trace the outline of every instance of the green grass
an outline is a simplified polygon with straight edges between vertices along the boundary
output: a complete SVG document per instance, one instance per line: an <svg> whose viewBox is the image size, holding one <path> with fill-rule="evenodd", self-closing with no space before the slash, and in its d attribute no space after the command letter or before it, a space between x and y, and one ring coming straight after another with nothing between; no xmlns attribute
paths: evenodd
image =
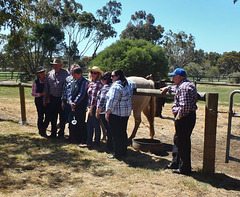
<svg viewBox="0 0 240 197"><path fill-rule="evenodd" d="M198 92L219 93L219 105L223 105L228 106L230 101L230 96L231 92L235 90L239 90L239 88L237 87L226 86L222 86L206 85L198 84L197 87ZM240 94L235 94L233 98L234 105L240 106Z"/></svg>
<svg viewBox="0 0 240 197"><path fill-rule="evenodd" d="M0 85L0 97L11 98L19 98L19 88L17 87L1 87ZM31 88L24 88L25 93L25 97L26 99L30 99L33 98L31 94Z"/></svg>
<svg viewBox="0 0 240 197"><path fill-rule="evenodd" d="M206 85L198 84L197 87L198 92L219 93L219 105L221 105L228 106L230 101L230 96L231 92L238 89L239 90L237 87L223 86ZM1 87L0 85L0 96L3 96L9 98L15 98L19 97L19 88L17 87ZM240 106L240 94L235 94L233 98L234 104L234 105L239 106ZM25 92L25 97L26 99L30 99L34 97L31 96L31 88L24 88Z"/></svg>

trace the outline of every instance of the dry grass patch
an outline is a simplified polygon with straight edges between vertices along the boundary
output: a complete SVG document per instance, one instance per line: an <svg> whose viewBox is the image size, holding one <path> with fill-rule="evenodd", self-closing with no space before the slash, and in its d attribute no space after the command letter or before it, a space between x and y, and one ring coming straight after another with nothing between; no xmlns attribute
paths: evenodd
<svg viewBox="0 0 240 197"><path fill-rule="evenodd" d="M115 196L119 197L126 196L201 196L236 196L239 192L239 180L235 179L223 174L217 174L213 176L207 176L195 171L191 177L172 174L170 170L164 170L164 165L169 162L168 155L157 156L157 155L135 151L132 147L128 148L129 157L124 161L112 160L107 159L107 153L104 152L106 146L103 142L100 148L91 150L87 149L81 149L76 145L68 144L63 140L57 140L42 138L37 135L36 128L31 126L21 126L13 122L0 121L0 127L1 131L0 136L0 196L99 196L103 197L108 196Z"/></svg>

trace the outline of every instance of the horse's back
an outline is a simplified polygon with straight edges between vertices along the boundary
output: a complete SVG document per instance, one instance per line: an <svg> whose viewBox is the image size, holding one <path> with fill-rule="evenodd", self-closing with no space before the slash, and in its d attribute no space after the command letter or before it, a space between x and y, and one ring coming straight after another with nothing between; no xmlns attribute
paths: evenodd
<svg viewBox="0 0 240 197"><path fill-rule="evenodd" d="M138 114L140 114L147 106L150 101L151 97L152 96L147 96L133 95L132 98L132 103L133 113ZM139 88L153 89L154 87L154 82L152 80L148 80L142 77L130 76L132 77L128 77L127 79L132 81L136 83L136 87Z"/></svg>
<svg viewBox="0 0 240 197"><path fill-rule="evenodd" d="M127 79L136 83L137 88L142 88L153 89L154 87L154 82L152 80L148 80L142 77L130 76L132 77L128 77Z"/></svg>

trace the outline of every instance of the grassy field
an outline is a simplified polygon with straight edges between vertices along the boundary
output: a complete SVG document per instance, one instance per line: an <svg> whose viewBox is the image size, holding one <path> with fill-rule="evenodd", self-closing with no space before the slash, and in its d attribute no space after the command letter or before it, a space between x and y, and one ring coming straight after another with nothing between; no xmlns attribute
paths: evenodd
<svg viewBox="0 0 240 197"><path fill-rule="evenodd" d="M222 105L229 106L230 100L230 95L232 91L236 90L240 90L240 88L236 87L226 86L222 86L206 85L198 84L197 87L198 92L203 92L218 93L219 95L219 105ZM240 94L235 94L233 98L234 106L240 106Z"/></svg>
<svg viewBox="0 0 240 197"><path fill-rule="evenodd" d="M198 83L197 88L198 92L205 92L218 93L219 95L219 104L222 105L229 105L230 95L232 91L236 90L240 90L240 88L237 87L223 86L205 85L199 84ZM1 87L0 85L0 94L3 95L4 95L10 98L11 97L17 97L19 94L19 89L15 87L13 88L5 87ZM31 93L31 88L25 88L25 97L28 99L32 98ZM237 103L235 104L240 105L240 98L239 94L236 94L234 97L234 103Z"/></svg>

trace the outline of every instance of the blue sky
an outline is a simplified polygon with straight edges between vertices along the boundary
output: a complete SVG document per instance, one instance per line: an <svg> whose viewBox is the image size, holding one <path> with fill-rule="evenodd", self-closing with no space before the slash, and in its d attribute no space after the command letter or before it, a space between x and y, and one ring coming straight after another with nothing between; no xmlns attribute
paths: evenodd
<svg viewBox="0 0 240 197"><path fill-rule="evenodd" d="M120 33L125 29L128 22L130 21L131 15L140 10L144 10L147 14L150 13L155 17L155 21L154 25L159 25L164 26L165 32L172 30L175 34L182 30L189 35L190 33L195 37L196 49L202 49L206 52L216 52L220 53L234 51L240 51L240 1L233 5L233 0L117 0L122 3L122 13L120 17L121 23L114 26L118 34L117 38L106 40L98 52L99 52L117 40L119 40ZM102 8L109 0L76 0L77 2L82 4L84 10L88 12L96 13L96 10ZM90 52L85 55L91 55L91 50Z"/></svg>

